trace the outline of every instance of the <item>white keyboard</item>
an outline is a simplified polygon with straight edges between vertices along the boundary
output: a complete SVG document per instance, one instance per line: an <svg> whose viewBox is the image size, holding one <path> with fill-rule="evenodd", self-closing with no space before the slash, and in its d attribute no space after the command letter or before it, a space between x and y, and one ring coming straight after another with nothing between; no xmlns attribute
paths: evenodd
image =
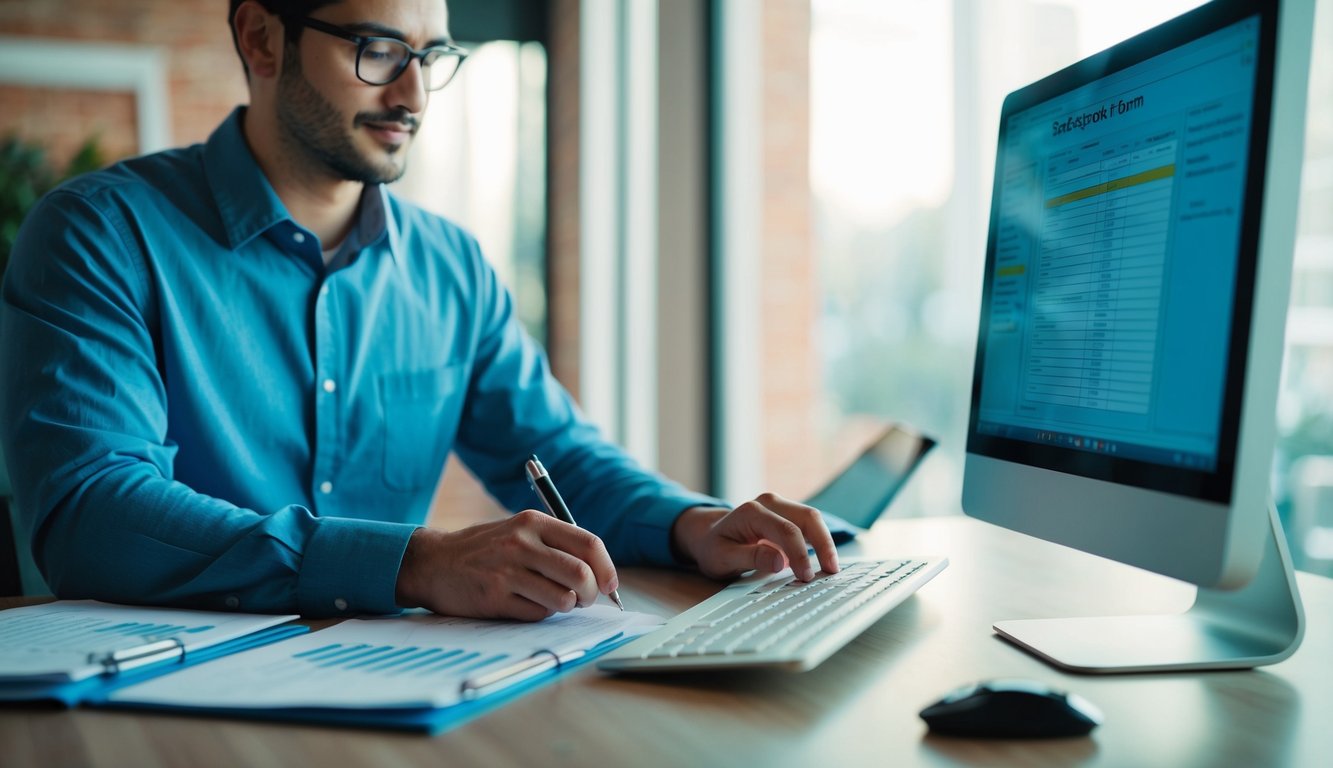
<svg viewBox="0 0 1333 768"><path fill-rule="evenodd" d="M837 574L818 573L810 583L795 580L791 571L747 578L736 582L668 622L665 626L605 655L597 664L601 669L623 672L678 671L724 667L776 666L799 672L813 669L945 568L948 560L938 557L921 558L847 559Z"/></svg>

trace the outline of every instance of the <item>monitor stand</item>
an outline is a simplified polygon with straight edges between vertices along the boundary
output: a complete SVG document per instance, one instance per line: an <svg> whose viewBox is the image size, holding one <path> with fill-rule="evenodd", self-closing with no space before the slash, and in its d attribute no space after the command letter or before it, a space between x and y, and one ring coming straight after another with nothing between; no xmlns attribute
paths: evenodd
<svg viewBox="0 0 1333 768"><path fill-rule="evenodd" d="M1268 534L1258 573L1250 583L1237 590L1199 589L1193 606L1181 614L999 621L993 628L1002 637L1055 666L1069 671L1094 674L1249 668L1278 662L1292 655L1303 639L1304 617L1290 557L1275 508L1270 504Z"/></svg>

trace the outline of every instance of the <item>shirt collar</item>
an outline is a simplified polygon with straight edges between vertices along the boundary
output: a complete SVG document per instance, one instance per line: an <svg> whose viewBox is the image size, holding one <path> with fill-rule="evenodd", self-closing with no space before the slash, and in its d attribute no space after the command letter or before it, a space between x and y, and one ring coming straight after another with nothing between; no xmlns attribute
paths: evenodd
<svg viewBox="0 0 1333 768"><path fill-rule="evenodd" d="M365 186L359 201L357 219L348 235L338 247L328 263L330 269L338 268L348 264L353 256L386 235L386 202L384 186L379 184Z"/></svg>
<svg viewBox="0 0 1333 768"><path fill-rule="evenodd" d="M205 145L204 154L205 171L231 248L235 250L276 225L287 222L295 223L255 159L244 137L242 123L246 107L239 105L213 133ZM370 245L387 233L390 253L397 259L398 239L392 220L387 190L383 184L369 185L362 197L360 218L353 234L361 241L360 246Z"/></svg>
<svg viewBox="0 0 1333 768"><path fill-rule="evenodd" d="M277 223L290 219L289 213L258 165L243 135L242 124L245 107L236 108L209 138L204 151L205 170L231 249L239 248Z"/></svg>

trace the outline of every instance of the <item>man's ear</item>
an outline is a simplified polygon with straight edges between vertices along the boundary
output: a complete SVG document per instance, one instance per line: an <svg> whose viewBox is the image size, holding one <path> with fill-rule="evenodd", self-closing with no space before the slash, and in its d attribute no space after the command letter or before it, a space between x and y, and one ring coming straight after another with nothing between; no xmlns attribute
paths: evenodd
<svg viewBox="0 0 1333 768"><path fill-rule="evenodd" d="M273 78L280 70L285 40L285 31L280 19L252 0L248 0L239 6L233 19L238 47L251 76L263 78Z"/></svg>

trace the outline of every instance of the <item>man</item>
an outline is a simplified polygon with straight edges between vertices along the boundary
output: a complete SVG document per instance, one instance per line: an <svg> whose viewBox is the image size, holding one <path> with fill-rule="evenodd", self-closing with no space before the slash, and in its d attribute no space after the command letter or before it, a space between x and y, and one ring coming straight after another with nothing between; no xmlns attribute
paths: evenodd
<svg viewBox="0 0 1333 768"><path fill-rule="evenodd" d="M463 55L449 40L444 0L232 0L229 17L252 95L201 145L139 158L76 180L48 196L26 220L2 291L0 430L20 512L28 518L35 558L58 596L313 615L386 613L417 605L446 614L535 620L593 602L618 587L614 563L692 564L714 578L791 566L801 579L814 576L807 541L825 570L837 569L834 546L816 511L769 494L731 509L640 469L582 418L514 317L511 300L467 233L394 197L383 185L398 178L431 91L447 85ZM522 464L531 452L542 456L587 532L528 509L506 520L451 532L422 527L436 478L452 449L508 510L532 506Z"/></svg>

